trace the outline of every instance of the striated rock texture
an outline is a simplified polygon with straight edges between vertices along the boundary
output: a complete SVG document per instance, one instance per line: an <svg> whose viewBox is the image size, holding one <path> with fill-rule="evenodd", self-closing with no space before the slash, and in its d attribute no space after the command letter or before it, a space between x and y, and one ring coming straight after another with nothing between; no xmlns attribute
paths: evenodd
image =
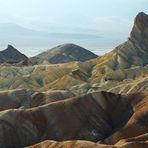
<svg viewBox="0 0 148 148"><path fill-rule="evenodd" d="M37 92L32 90L22 89L16 89L18 90L1 91L0 92L0 111L6 110L9 109L26 108L30 108L35 107L46 104L53 102L54 102L66 99L72 97L74 97L74 94L68 91L63 90L59 90L43 92Z"/></svg>
<svg viewBox="0 0 148 148"><path fill-rule="evenodd" d="M38 144L31 146L26 147L29 148L115 148L114 146L110 146L98 144L93 142L87 141L78 140L76 141L77 140L70 141L56 142L58 141L47 140L49 141L45 141Z"/></svg>
<svg viewBox="0 0 148 148"><path fill-rule="evenodd" d="M95 79L100 77L92 78L90 72L93 67L93 62L89 61L89 62L80 63L78 62L63 64L48 65L30 66L25 67L5 66L0 66L0 90L15 89L32 89L40 91L57 90L66 90L71 91L77 95L98 90L110 91L116 93L127 93L142 92L146 92L148 89L148 66L141 67L141 66L128 69L119 70L117 71L104 74L105 75L112 78L105 81L103 80L99 82ZM102 75L102 79L105 79L103 77Z"/></svg>
<svg viewBox="0 0 148 148"><path fill-rule="evenodd" d="M148 46L148 15L143 12L141 12L136 16L135 21L131 34L130 38L134 40L136 42L140 42L138 43L142 45L140 46L146 50L148 49L146 49Z"/></svg>
<svg viewBox="0 0 148 148"><path fill-rule="evenodd" d="M110 145L104 145L96 143L95 143L88 141L79 141L81 140L73 141L67 141L61 142L53 141L47 140L49 141L45 141L35 145L27 147L28 148L147 148L148 144L148 142L144 141L146 142L141 141L131 142L127 142L121 145L116 146Z"/></svg>
<svg viewBox="0 0 148 148"><path fill-rule="evenodd" d="M148 95L143 93L128 95L119 95L111 93L105 92L95 92L90 94L85 95L71 98L51 103L36 107L27 109L13 109L5 110L0 112L0 147L22 147L32 145L39 142L46 140L55 140L59 141L72 140L84 140L97 142L98 140L102 143L109 144L122 144L122 142L118 143L120 140L130 138L136 137L148 133L148 123L147 119L148 111L147 105L148 99ZM144 145L146 141L145 139L142 141Z"/></svg>
<svg viewBox="0 0 148 148"><path fill-rule="evenodd" d="M32 58L31 57L31 61L35 64L41 63L46 61L46 63L56 64L59 63L65 63L75 61L85 61L98 57L98 56L91 52L86 49L83 48L77 45L73 44L69 44L71 43L67 44L60 45L47 51L40 54Z"/></svg>
<svg viewBox="0 0 148 148"><path fill-rule="evenodd" d="M120 139L125 139L130 138L126 141L130 140L128 141L132 140L131 141L135 139L136 142L136 139L143 139L143 140L148 138L147 136L148 130L147 126L148 124L148 97L146 94L145 99L140 99L145 96L142 95L144 94L132 94L131 96L130 94L132 108L133 109L133 113L132 115L126 124L120 129L116 132L114 133L106 139L104 141L108 144L114 144L118 142L118 140L120 145ZM137 136L142 135L141 137L137 137ZM133 138L131 137L136 137L136 138L131 139ZM144 133L146 135L143 135Z"/></svg>
<svg viewBox="0 0 148 148"><path fill-rule="evenodd" d="M45 147L58 148L65 147L69 148L74 147L119 148L148 148L148 16L144 13L139 13L136 17L130 36L126 42L118 46L111 52L99 57L92 59L90 58L97 57L86 50L74 44L67 44L61 45L51 50L34 57L30 60L22 57L18 51L9 45L5 51L0 52L0 60L11 64L0 64L0 147L4 148L11 147L16 148L28 146L32 148ZM39 65L30 66L31 61ZM50 63L64 63L62 64L48 64Z"/></svg>
<svg viewBox="0 0 148 148"><path fill-rule="evenodd" d="M133 28L131 32L130 36L126 42L122 44L117 47L112 51L109 53L108 53L101 57L99 57L96 66L94 66L92 73L92 77L96 82L96 80L100 81L101 79L108 80L122 80L126 78L128 78L124 72L123 70L125 69L129 69L136 66L140 66L142 67L147 65L148 63L148 18L148 14L147 16L144 12L140 13L136 16ZM117 76L116 78L114 77Z"/></svg>
<svg viewBox="0 0 148 148"><path fill-rule="evenodd" d="M6 49L2 51L0 51L0 63L7 63L11 64L18 63L25 60L29 60L28 59L24 54L20 53L17 49L10 45L8 45L7 49Z"/></svg>
<svg viewBox="0 0 148 148"><path fill-rule="evenodd" d="M21 88L22 89L34 89L40 91L55 90L59 90L63 89L66 90L71 91L77 95L100 90L101 91L110 91L116 93L126 93L143 92L147 92L148 88L148 44L147 42L148 38L148 34L147 30L148 26L148 16L144 13L140 13L136 16L133 28L131 32L130 36L126 42L122 44L117 47L112 51L102 56L89 60L85 61L87 57L84 55L86 51L82 48L76 45L72 44L67 44L61 45L38 56L30 60L33 61L38 59L40 60L36 62L41 64L39 65L30 66L30 61L26 60L15 65L7 66L6 65L0 66L0 90L15 89ZM76 59L72 59L73 62L66 63L60 64L49 64L48 58L54 61L66 60L70 58L70 62L72 57L76 57ZM54 54L59 55L52 58ZM79 62L84 61L86 62ZM27 66L20 66L25 65Z"/></svg>
<svg viewBox="0 0 148 148"><path fill-rule="evenodd" d="M0 66L0 90L14 89L23 88L28 89L32 89L44 91L51 89L57 89L55 90L64 89L69 89L74 86L84 84L89 83L88 80L90 76L89 71L91 66L91 62L87 63L72 62L72 63L44 65L27 66L23 67L9 66Z"/></svg>

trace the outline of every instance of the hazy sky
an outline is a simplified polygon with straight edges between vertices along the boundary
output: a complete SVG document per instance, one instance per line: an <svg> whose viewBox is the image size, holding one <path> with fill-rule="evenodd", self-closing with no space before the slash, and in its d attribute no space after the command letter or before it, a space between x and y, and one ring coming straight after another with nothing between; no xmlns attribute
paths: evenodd
<svg viewBox="0 0 148 148"><path fill-rule="evenodd" d="M148 13L148 0L0 0L0 23L13 23L18 24L25 27L37 30L50 32L79 33L84 33L95 34L101 36L113 36L115 40L119 39L124 41L131 29L135 15L139 12L143 11Z"/></svg>
<svg viewBox="0 0 148 148"><path fill-rule="evenodd" d="M57 29L65 32L67 30L62 30L64 27L69 29L67 31L76 27L82 29L88 29L88 31L95 30L102 30L103 27L106 30L116 29L120 32L120 26L126 26L123 29L127 30L127 28L130 24L137 13L140 11L148 12L148 0L0 0L0 22L2 23L6 22L10 22L33 28L40 30L44 30L53 31L52 29Z"/></svg>

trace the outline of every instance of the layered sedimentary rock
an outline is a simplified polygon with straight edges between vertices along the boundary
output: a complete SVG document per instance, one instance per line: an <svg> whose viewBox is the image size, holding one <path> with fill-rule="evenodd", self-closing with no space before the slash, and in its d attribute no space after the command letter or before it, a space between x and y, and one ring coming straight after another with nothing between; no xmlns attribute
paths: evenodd
<svg viewBox="0 0 148 148"><path fill-rule="evenodd" d="M147 66L130 68L130 69L119 70L113 73L109 73L105 75L110 76L108 77L112 76L112 79L109 79L105 81L103 79L101 82L95 81L91 79L90 69L93 67L91 63L87 64L83 63L67 63L69 64L49 65L31 66L25 67L3 66L0 67L0 90L15 89L33 89L41 91L55 90L64 89L69 91L69 90L78 95L86 93L92 91L100 90L109 91L117 93L133 93L138 91L139 92L146 92L147 90L148 82L147 84L148 74L148 68ZM122 73L122 78L120 74L120 73Z"/></svg>
<svg viewBox="0 0 148 148"><path fill-rule="evenodd" d="M105 79L103 80L115 79L115 75L119 75L117 76L120 81L120 79L122 80L125 75L123 71L121 70L128 69L129 69L136 66L140 66L142 67L147 65L148 63L148 38L148 14L147 16L144 12L140 13L136 16L133 28L131 32L130 36L126 42L122 44L117 47L112 51L111 52L106 54L103 56L98 58L98 64L94 67L92 72L93 76L92 76L94 80L98 80Z"/></svg>
<svg viewBox="0 0 148 148"><path fill-rule="evenodd" d="M106 145L95 143L88 141L79 141L81 140L73 141L65 141L61 142L53 141L48 140L32 146L27 147L30 148L46 148L44 147L49 148L69 148L76 147L91 148L147 148L148 144L148 142L144 141L146 142L140 141L128 142L121 144L117 146L116 144L116 146L110 145Z"/></svg>
<svg viewBox="0 0 148 148"><path fill-rule="evenodd" d="M21 147L31 145L48 139L53 140L63 141L68 140L85 140L97 142L97 141L101 141L108 144L116 144L122 139L130 138L139 136L148 132L147 123L148 125L147 118L148 111L147 108L147 94L118 95L112 93L102 92L95 92L90 94L78 97L75 97L47 104L33 108L27 109L13 109L2 111L0 113L0 147ZM127 135L127 131L131 133Z"/></svg>
<svg viewBox="0 0 148 148"><path fill-rule="evenodd" d="M74 94L68 91L63 90L59 90L43 92L39 92L31 90L23 89L15 89L17 90L1 91L0 92L0 111L6 110L9 109L26 108L30 108L35 107L46 104L53 102L54 102L66 99L72 97L74 97Z"/></svg>
<svg viewBox="0 0 148 148"><path fill-rule="evenodd" d="M83 62L73 62L61 64L49 64L47 52L40 56L41 60L35 59L30 59L34 62L40 63L40 65L28 66L28 61L20 62L15 65L4 64L0 66L0 94L0 147L4 148L11 147L21 147L30 146L35 148L42 147L51 147L55 148L60 147L85 147L128 148L132 147L137 148L144 148L148 147L148 107L148 35L148 16L143 13L139 13L135 19L135 22L129 38L126 42L120 45L112 51L100 57ZM74 45L62 45L55 49L57 53L62 50L64 54L60 55L60 58L52 58L53 61L67 62L70 60L63 61L63 57L70 52L69 47L75 49L74 56L78 52ZM69 52L64 53L66 47ZM79 58L78 54L76 58ZM45 61L41 61L45 58ZM79 60L82 61L87 59Z"/></svg>
<svg viewBox="0 0 148 148"><path fill-rule="evenodd" d="M84 83L89 83L88 81L90 76L89 71L90 67L92 67L91 61L89 64L75 62L71 63L63 64L49 65L45 65L27 66L23 67L7 66L1 66L0 69L0 90L15 89L21 88L41 90L43 91L51 89L58 89L56 90L63 89L69 89L74 86L77 85Z"/></svg>
<svg viewBox="0 0 148 148"><path fill-rule="evenodd" d="M20 67L12 66L4 66L6 65L0 67L0 89L3 90L11 89L24 88L34 89L42 91L63 89L72 91L77 95L98 90L110 91L118 93L126 93L143 92L147 91L148 67L148 44L147 46L148 35L147 31L148 25L148 16L144 13L140 13L136 16L133 28L131 32L130 36L126 42L122 44L117 47L112 51L100 57L83 62L73 62L61 64L49 64L48 62L44 62L40 65ZM74 56L77 52L77 46L72 44L64 44L50 51L51 52L53 51L61 55L63 54L58 50L65 52L69 53L73 48ZM48 52L39 56L42 60L48 58ZM79 53L78 56L82 54Z"/></svg>

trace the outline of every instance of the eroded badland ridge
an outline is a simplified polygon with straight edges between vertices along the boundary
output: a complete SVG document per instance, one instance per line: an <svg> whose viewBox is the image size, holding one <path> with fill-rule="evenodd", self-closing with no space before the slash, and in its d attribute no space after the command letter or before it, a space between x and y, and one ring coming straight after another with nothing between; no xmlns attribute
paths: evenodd
<svg viewBox="0 0 148 148"><path fill-rule="evenodd" d="M4 148L11 147L25 147L36 148L40 147L59 148L83 147L90 148L92 147L97 148L144 148L148 147L148 60L148 15L142 12L136 16L132 30L128 39L110 52L102 56L98 56L79 46L72 44L64 44L47 51L30 59L18 51L10 45L5 51L0 52L0 102L0 147ZM12 52L9 56L10 51Z"/></svg>

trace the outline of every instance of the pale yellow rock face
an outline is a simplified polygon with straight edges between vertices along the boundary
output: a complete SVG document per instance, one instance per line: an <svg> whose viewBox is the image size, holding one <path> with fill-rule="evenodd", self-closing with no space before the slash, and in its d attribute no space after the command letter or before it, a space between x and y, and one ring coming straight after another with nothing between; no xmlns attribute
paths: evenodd
<svg viewBox="0 0 148 148"><path fill-rule="evenodd" d="M77 85L88 82L89 76L87 72L92 66L91 62L89 65L85 63L74 62L72 63L65 64L49 65L44 65L32 66L24 67L4 66L0 66L0 89L3 90L11 89L24 88L36 89L40 90L59 89L66 89L71 87L75 85Z"/></svg>
<svg viewBox="0 0 148 148"><path fill-rule="evenodd" d="M74 147L78 148L76 147L81 148L147 148L148 144L147 140L146 142L139 141L137 142L128 142L121 145L117 145L115 146L111 145L107 145L99 144L87 141L79 141L81 140L73 141L67 141L61 142L53 141L47 140L49 141L45 141L35 145L27 147L28 148L70 148Z"/></svg>
<svg viewBox="0 0 148 148"><path fill-rule="evenodd" d="M118 93L125 93L136 92L137 90L142 91L146 91L147 87L147 83L148 69L147 65L143 67L139 66L131 67L133 68L114 70L105 66L105 70L102 71L100 66L96 64L97 59L92 61L86 63L86 62L82 63L76 62L64 64L52 65L44 65L24 67L17 67L11 66L13 67L1 66L0 69L0 90L15 89L21 88L26 89L31 89L43 91L52 90L57 90L61 89L70 90L76 93L81 94L85 93L90 90L88 89L93 89L94 84L97 84L98 88L94 88L98 90L112 91ZM141 89L140 83L140 81L142 86L142 84L144 85ZM82 91L78 91L80 87ZM134 87L138 85L139 85L139 87ZM132 88L130 87L128 86L132 86ZM83 87L86 86L87 84L87 87ZM102 58L101 56L100 59Z"/></svg>
<svg viewBox="0 0 148 148"><path fill-rule="evenodd" d="M141 13L135 18L135 23L131 32L130 36L126 42L120 45L110 52L106 54L95 59L83 62L73 62L62 64L55 64L53 65L46 62L42 64L33 66L20 67L10 66L0 66L0 90L14 89L21 88L28 88L43 91L51 89L51 90L55 90L62 89L71 90L75 93L81 94L85 93L90 90L94 90L93 85L97 83L98 88L94 88L98 90L112 91L118 93L130 93L138 91L147 91L148 63L148 43L147 45L148 35L147 36L148 25L147 21L148 15ZM85 86L83 91L78 91L78 87L79 88L83 89L82 85L87 85L87 91ZM136 78L138 81L136 82ZM141 89L141 85L143 85Z"/></svg>

